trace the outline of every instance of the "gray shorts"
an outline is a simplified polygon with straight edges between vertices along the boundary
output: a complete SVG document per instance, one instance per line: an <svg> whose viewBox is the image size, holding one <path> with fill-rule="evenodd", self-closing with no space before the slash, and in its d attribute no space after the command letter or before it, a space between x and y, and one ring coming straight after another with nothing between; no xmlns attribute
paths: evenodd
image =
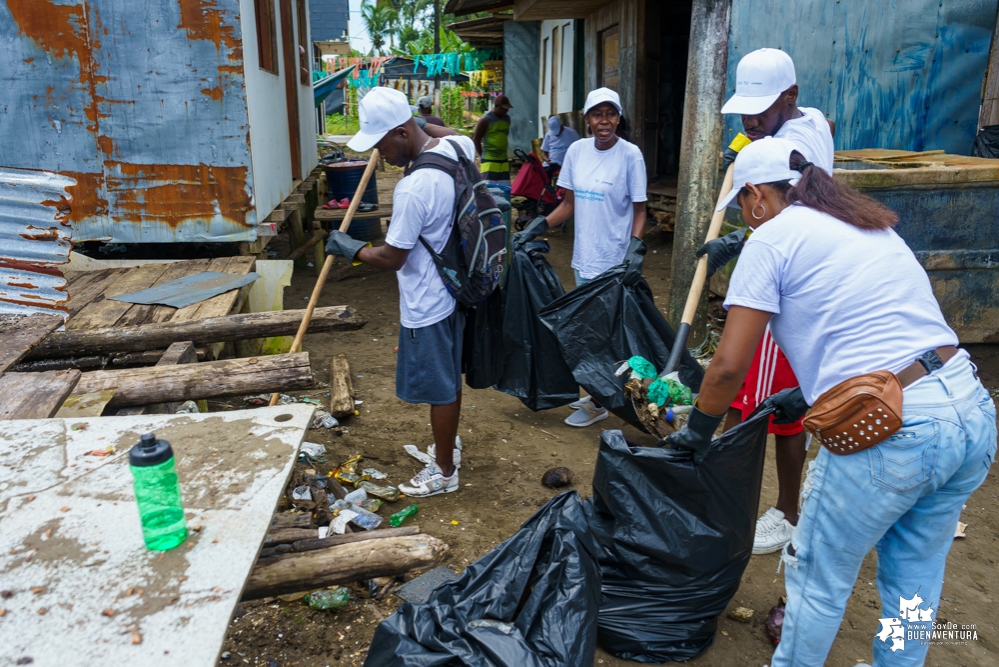
<svg viewBox="0 0 999 667"><path fill-rule="evenodd" d="M409 403L421 403L435 405L446 405L454 402L462 384L462 349L465 315L459 306L445 319L429 326L412 329L400 326L396 378L396 389L397 397Z"/></svg>

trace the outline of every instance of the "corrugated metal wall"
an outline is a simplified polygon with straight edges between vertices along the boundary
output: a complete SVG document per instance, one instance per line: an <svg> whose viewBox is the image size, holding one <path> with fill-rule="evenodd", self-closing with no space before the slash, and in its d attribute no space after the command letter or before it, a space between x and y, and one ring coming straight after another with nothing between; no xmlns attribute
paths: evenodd
<svg viewBox="0 0 999 667"><path fill-rule="evenodd" d="M875 147L923 151L941 149L950 153L969 154L976 130L981 91L997 9L997 0L836 0L756 0L732 3L728 77L729 94L733 93L737 62L744 54L761 47L778 47L789 53L795 62L799 89L799 105L819 108L837 123L836 149ZM727 116L726 138L742 129L739 116Z"/></svg>
<svg viewBox="0 0 999 667"><path fill-rule="evenodd" d="M0 0L0 75L5 91L0 107L0 166L56 171L76 179L72 215L75 241L101 239L123 242L228 241L255 239L256 230L238 0Z"/></svg>

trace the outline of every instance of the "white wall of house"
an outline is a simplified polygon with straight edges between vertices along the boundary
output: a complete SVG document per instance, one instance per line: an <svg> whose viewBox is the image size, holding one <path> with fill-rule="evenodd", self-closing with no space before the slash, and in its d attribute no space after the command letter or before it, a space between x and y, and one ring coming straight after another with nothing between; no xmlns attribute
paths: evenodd
<svg viewBox="0 0 999 667"><path fill-rule="evenodd" d="M539 69L539 91L538 104L539 122L553 113L566 113L572 111L574 74L575 24L573 19L542 20L541 27ZM543 125L540 132L544 133Z"/></svg>
<svg viewBox="0 0 999 667"><path fill-rule="evenodd" d="M318 163L318 148L316 138L318 129L312 88L311 87L311 70L307 84L302 84L300 78L298 87L299 107L299 119L302 169L301 171L303 179L307 177L311 171ZM305 11L306 25L304 29L304 35L310 35L309 21L311 21L309 4L306 0L302 0ZM304 41L306 45L306 67L311 68L312 64L311 40L307 37ZM297 12L296 15L296 36L301 28L297 23ZM298 54L298 46L294 49Z"/></svg>

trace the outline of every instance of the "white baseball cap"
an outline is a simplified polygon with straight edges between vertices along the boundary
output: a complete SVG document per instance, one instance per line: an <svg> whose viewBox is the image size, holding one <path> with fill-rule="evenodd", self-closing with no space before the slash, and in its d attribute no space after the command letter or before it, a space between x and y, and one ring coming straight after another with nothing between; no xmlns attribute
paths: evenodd
<svg viewBox="0 0 999 667"><path fill-rule="evenodd" d="M761 113L771 106L781 94L796 83L796 79L793 61L788 54L779 49L763 48L749 53L739 61L736 74L736 93L726 102L721 111L724 114L755 115Z"/></svg>
<svg viewBox="0 0 999 667"><path fill-rule="evenodd" d="M721 211L726 207L740 208L736 200L738 194L747 182L756 185L789 180L791 185L795 185L800 177L800 173L791 169L789 163L792 151L798 150L794 144L787 140L768 136L751 143L741 150L735 160L733 171L733 187L722 203L717 206L716 211Z"/></svg>
<svg viewBox="0 0 999 667"><path fill-rule="evenodd" d="M584 106L584 115L592 108L602 103L608 102L615 106L620 114L622 109L618 93L606 87L602 87L591 91L586 98Z"/></svg>
<svg viewBox="0 0 999 667"><path fill-rule="evenodd" d="M388 132L404 124L413 118L412 109L405 94L395 89L384 87L374 87L360 101L358 111L360 130L346 145L355 152L366 152L376 145Z"/></svg>

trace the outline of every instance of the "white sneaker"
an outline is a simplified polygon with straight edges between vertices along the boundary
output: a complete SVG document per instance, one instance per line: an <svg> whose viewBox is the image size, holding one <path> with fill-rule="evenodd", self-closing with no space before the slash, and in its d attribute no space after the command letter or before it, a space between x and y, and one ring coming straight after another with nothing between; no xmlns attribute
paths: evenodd
<svg viewBox="0 0 999 667"><path fill-rule="evenodd" d="M570 416L564 420L566 424L576 427L586 427L607 418L609 415L608 409L602 407L598 408L591 402L586 402Z"/></svg>
<svg viewBox="0 0 999 667"><path fill-rule="evenodd" d="M781 550L792 538L795 529L784 517L784 513L771 506L759 519L758 518L752 554L756 555L772 553Z"/></svg>
<svg viewBox="0 0 999 667"><path fill-rule="evenodd" d="M434 442L428 448L426 453L422 452L417 446L410 444L403 445L406 453L415 458L426 466L435 463L436 457L436 448ZM456 467L460 468L462 444L460 436L456 436L455 443L455 448L453 456L453 460Z"/></svg>
<svg viewBox="0 0 999 667"><path fill-rule="evenodd" d="M580 409L583 405L592 401L592 396L587 395L574 402L570 403L568 407L572 408L574 410Z"/></svg>
<svg viewBox="0 0 999 667"><path fill-rule="evenodd" d="M398 488L406 495L412 497L426 497L456 491L459 487L457 466L451 477L446 477L435 463L428 466L415 476L408 483L400 484Z"/></svg>

